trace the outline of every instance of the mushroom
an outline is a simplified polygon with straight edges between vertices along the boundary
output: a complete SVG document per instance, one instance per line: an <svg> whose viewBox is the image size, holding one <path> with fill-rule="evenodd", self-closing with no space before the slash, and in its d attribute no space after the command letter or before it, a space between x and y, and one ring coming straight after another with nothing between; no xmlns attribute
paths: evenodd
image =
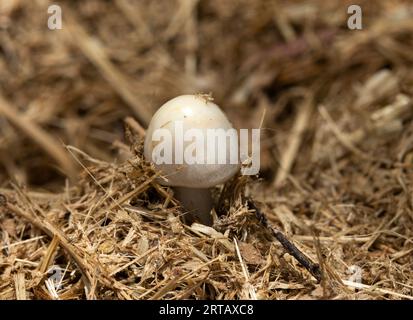
<svg viewBox="0 0 413 320"><path fill-rule="evenodd" d="M147 160L153 162L156 168L162 172L164 179L160 180L161 184L173 187L175 197L187 213L187 222L197 221L207 225L212 225L212 218L210 213L213 205L210 188L225 182L235 175L240 168L238 158L238 137L237 132L219 107L212 102L211 95L184 95L171 99L159 108L152 118L146 134L144 146L144 155Z"/></svg>

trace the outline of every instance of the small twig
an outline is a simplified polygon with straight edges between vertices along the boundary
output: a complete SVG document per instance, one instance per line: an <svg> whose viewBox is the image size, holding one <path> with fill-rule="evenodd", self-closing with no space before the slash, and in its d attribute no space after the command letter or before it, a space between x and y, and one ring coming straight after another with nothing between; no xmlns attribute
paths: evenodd
<svg viewBox="0 0 413 320"><path fill-rule="evenodd" d="M259 210L251 199L248 202L248 206L255 210L256 216L260 223L271 232L274 237L279 241L287 252L291 255L316 278L317 281L320 282L322 278L321 270L319 264L313 262L296 247L283 233L276 229L271 226L263 212Z"/></svg>
<svg viewBox="0 0 413 320"><path fill-rule="evenodd" d="M256 300L257 300L257 296L253 286L251 285L248 270L242 258L242 257L238 244L237 240L234 236L234 243L237 255L240 262L241 266L246 282L247 283L245 283L248 289L249 294L251 299Z"/></svg>
<svg viewBox="0 0 413 320"><path fill-rule="evenodd" d="M110 211L118 207L122 210L124 210L121 206L123 203L135 196L145 191L149 188L150 184L159 176L158 172L141 184L136 188L129 192L125 194L119 199L112 203L108 209Z"/></svg>
<svg viewBox="0 0 413 320"><path fill-rule="evenodd" d="M403 294L386 289L368 285L351 281L347 280L342 280L343 284L349 287L353 288L360 289L372 292L379 292L382 294L386 294L398 297L404 299L413 300L413 296Z"/></svg>
<svg viewBox="0 0 413 320"><path fill-rule="evenodd" d="M25 275L23 272L19 272L15 275L14 276L15 289L16 295L16 300L27 300L26 288L25 283Z"/></svg>
<svg viewBox="0 0 413 320"><path fill-rule="evenodd" d="M125 123L134 131L140 136L143 137L145 137L146 131L134 118L130 117L126 117L124 120Z"/></svg>
<svg viewBox="0 0 413 320"><path fill-rule="evenodd" d="M303 137L303 135L309 124L313 109L313 101L311 96L307 94L305 97L305 100L298 111L296 117L293 127L291 130L286 149L283 151L282 156L280 160L280 166L275 179L274 186L279 187L283 183L289 174L292 168L299 150Z"/></svg>
<svg viewBox="0 0 413 320"><path fill-rule="evenodd" d="M28 244L27 243L39 240L45 237L46 236L37 236L39 237L35 237L28 239L24 240L9 244L10 245L5 245L1 247L0 246L0 250L1 250L24 244ZM0 205L1 207L1 203Z"/></svg>
<svg viewBox="0 0 413 320"><path fill-rule="evenodd" d="M54 235L44 256L41 262L39 269L39 271L43 274L46 272L52 260L53 255L59 245L59 237L56 235Z"/></svg>

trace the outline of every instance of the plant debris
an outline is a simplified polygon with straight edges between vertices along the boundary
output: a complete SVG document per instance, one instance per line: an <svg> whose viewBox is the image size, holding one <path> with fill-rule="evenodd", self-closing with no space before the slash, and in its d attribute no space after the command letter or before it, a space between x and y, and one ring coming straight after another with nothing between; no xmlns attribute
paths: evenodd
<svg viewBox="0 0 413 320"><path fill-rule="evenodd" d="M175 0L53 1L62 7L63 29L47 30L47 10L50 0L0 2L0 299L413 299L413 70L413 5L406 1L358 1L363 13L363 30L350 30L347 26L347 0L320 1ZM169 188L158 184L160 173L142 158L142 148L146 125L157 108L175 95L199 93L220 105L236 128L261 128L261 169L259 177L239 176L212 191L216 201L213 227L183 223L185 215Z"/></svg>

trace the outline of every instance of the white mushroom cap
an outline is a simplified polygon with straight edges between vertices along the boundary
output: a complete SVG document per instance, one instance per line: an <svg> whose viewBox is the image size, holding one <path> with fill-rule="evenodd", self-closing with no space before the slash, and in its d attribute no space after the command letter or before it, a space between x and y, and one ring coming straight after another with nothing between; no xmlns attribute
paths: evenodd
<svg viewBox="0 0 413 320"><path fill-rule="evenodd" d="M210 146L207 142L207 129L216 129L220 128L226 130L234 128L219 107L201 95L182 95L170 100L163 105L153 116L147 131L145 141L144 152L145 158L149 161L156 162L153 158L153 150L160 141L154 141L152 136L155 131L160 128L169 130L173 137L172 146L172 153L175 154L175 124L179 121L182 125L184 134L188 129L198 129L203 133L204 141L204 163L187 164L184 157L183 164L163 164L155 165L164 175L169 180L160 182L165 185L192 188L208 188L223 183L232 177L239 169L239 164L230 163L230 152L238 153L238 136L236 141L236 145L229 143L229 137L226 141L226 150L218 150L219 145L216 142L215 149L216 156L220 152L226 152L226 163L222 164L215 162L212 164L207 164L207 155L214 150L207 150ZM176 141L180 150L186 150L184 149L194 141L183 141L178 138Z"/></svg>

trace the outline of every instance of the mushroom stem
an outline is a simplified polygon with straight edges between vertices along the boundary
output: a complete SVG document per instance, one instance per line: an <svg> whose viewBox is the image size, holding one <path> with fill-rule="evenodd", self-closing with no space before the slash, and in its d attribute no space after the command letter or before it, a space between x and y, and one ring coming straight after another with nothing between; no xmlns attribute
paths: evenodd
<svg viewBox="0 0 413 320"><path fill-rule="evenodd" d="M189 213L185 217L185 221L191 223L197 220L201 223L208 226L212 226L212 218L210 213L213 206L213 202L209 188L196 188L178 187L174 187L175 198L180 202L184 210Z"/></svg>

